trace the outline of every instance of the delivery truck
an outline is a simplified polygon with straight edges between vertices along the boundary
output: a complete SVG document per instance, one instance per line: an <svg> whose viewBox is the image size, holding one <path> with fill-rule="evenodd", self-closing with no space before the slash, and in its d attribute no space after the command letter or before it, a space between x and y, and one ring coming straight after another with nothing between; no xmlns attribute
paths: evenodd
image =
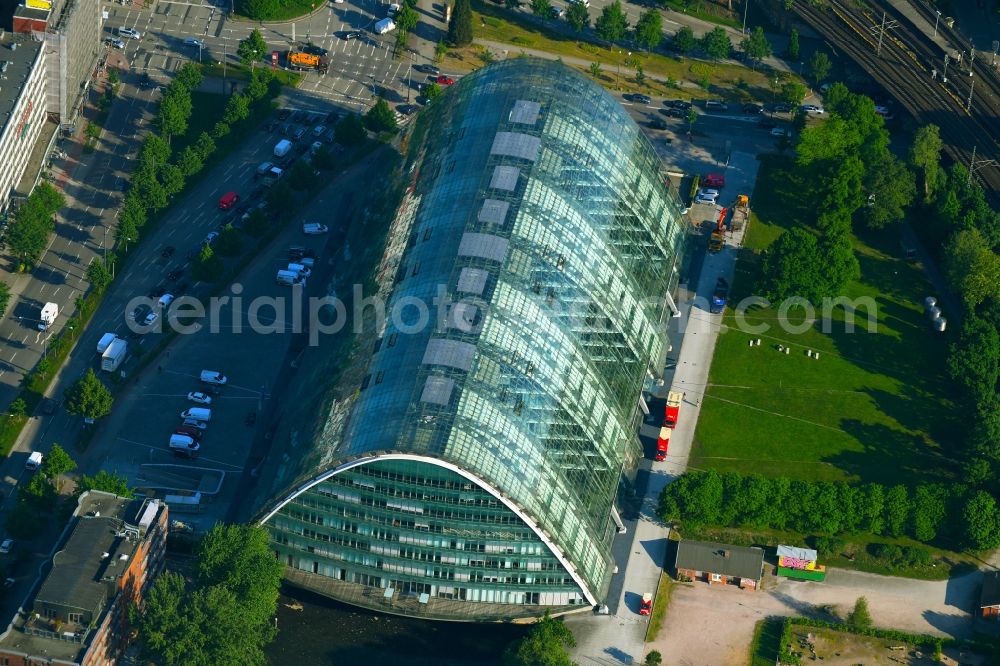
<svg viewBox="0 0 1000 666"><path fill-rule="evenodd" d="M672 428L676 427L678 421L679 413L684 394L679 391L670 391L668 394L666 404L664 426L668 428Z"/></svg>
<svg viewBox="0 0 1000 666"><path fill-rule="evenodd" d="M108 372L112 372L118 369L124 361L127 355L127 341L120 339L114 339L108 346L102 354L101 369Z"/></svg>
<svg viewBox="0 0 1000 666"><path fill-rule="evenodd" d="M40 314L40 321L37 328L42 331L46 331L55 321L58 315L58 306L56 303L46 302L42 308Z"/></svg>

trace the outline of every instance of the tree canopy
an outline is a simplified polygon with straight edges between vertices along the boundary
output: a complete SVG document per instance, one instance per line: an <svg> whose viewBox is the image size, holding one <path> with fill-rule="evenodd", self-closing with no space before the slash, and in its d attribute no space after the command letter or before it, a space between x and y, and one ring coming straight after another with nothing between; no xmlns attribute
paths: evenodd
<svg viewBox="0 0 1000 666"><path fill-rule="evenodd" d="M635 27L635 37L636 41L647 50L652 50L659 46L663 38L662 30L663 26L663 20L660 11L656 9L650 9L642 13Z"/></svg>
<svg viewBox="0 0 1000 666"><path fill-rule="evenodd" d="M772 55L772 47L765 34L763 28L757 26L749 37L744 38L741 42L741 48L753 64L755 68L758 63L764 59Z"/></svg>
<svg viewBox="0 0 1000 666"><path fill-rule="evenodd" d="M447 41L449 45L456 47L466 46L472 43L473 35L472 17L470 0L456 0L453 9L451 19L448 26Z"/></svg>
<svg viewBox="0 0 1000 666"><path fill-rule="evenodd" d="M698 41L694 35L693 30L688 26L682 26L674 35L672 42L673 48L682 53L688 53L694 50L698 45Z"/></svg>
<svg viewBox="0 0 1000 666"><path fill-rule="evenodd" d="M254 28L248 36L239 42L237 54L241 62L252 67L263 59L268 50L267 45L259 29Z"/></svg>
<svg viewBox="0 0 1000 666"><path fill-rule="evenodd" d="M101 418L110 413L114 399L112 394L96 375L92 369L88 369L87 373L71 386L67 393L66 409L69 413L79 415L91 419Z"/></svg>
<svg viewBox="0 0 1000 666"><path fill-rule="evenodd" d="M629 27L628 22L622 7L620 0L615 0L610 4L605 6L602 10L601 14L595 22L595 32L600 38L610 42L618 42L624 39L628 32Z"/></svg>
<svg viewBox="0 0 1000 666"><path fill-rule="evenodd" d="M573 666L567 649L577 645L574 636L561 620L551 618L546 610L544 617L532 627L527 636L513 645L505 652L503 660L504 666Z"/></svg>
<svg viewBox="0 0 1000 666"><path fill-rule="evenodd" d="M364 119L365 124L369 130L377 133L384 132L394 132L398 129L395 115L385 99L380 97L374 106L365 114Z"/></svg>
<svg viewBox="0 0 1000 666"><path fill-rule="evenodd" d="M570 5L566 11L566 19L576 32L581 32L589 26L590 18L588 9L581 3L575 3Z"/></svg>
<svg viewBox="0 0 1000 666"><path fill-rule="evenodd" d="M4 241L12 253L25 268L35 265L47 246L49 234L55 229L54 214L65 205L65 196L48 183L42 181L16 211L4 237Z"/></svg>
<svg viewBox="0 0 1000 666"><path fill-rule="evenodd" d="M711 58L716 59L728 58L732 50L732 44L729 36L725 29L721 27L716 27L703 36L700 42L701 49Z"/></svg>

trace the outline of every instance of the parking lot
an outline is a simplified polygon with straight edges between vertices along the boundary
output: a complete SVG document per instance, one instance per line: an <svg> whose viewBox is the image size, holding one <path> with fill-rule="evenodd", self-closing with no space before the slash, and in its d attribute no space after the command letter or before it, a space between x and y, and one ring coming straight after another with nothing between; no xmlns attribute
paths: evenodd
<svg viewBox="0 0 1000 666"><path fill-rule="evenodd" d="M385 16L385 6L373 0L352 0L342 3L328 4L319 11L294 23L263 25L226 19L224 10L208 4L162 1L157 3L152 11L125 6L111 6L105 26L105 36L110 38L118 27L134 28L142 33L141 39L126 39L124 51L131 61L133 70L149 72L156 79L176 70L189 61L238 63L236 52L240 41L255 27L260 29L269 49L283 53L293 44L310 42L329 51L330 67L326 73L306 72L298 89L355 111L362 110L373 103L376 96L387 89L405 92L409 65L425 61L411 53L412 58L394 58L395 32L380 36L371 31L375 21ZM344 33L358 30L362 36L344 40ZM187 38L197 39L203 47L184 43Z"/></svg>

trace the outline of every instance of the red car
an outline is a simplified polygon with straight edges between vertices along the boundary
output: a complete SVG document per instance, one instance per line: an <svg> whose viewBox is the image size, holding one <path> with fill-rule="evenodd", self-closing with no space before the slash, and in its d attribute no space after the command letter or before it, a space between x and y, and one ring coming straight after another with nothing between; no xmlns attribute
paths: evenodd
<svg viewBox="0 0 1000 666"><path fill-rule="evenodd" d="M451 85L455 83L454 79L446 75L441 74L436 77L435 82L441 85Z"/></svg>
<svg viewBox="0 0 1000 666"><path fill-rule="evenodd" d="M652 608L652 603L653 597L651 593L648 592L643 594L641 601L640 607L639 611L640 615L650 615Z"/></svg>
<svg viewBox="0 0 1000 666"><path fill-rule="evenodd" d="M228 210L234 207L235 205L240 199L239 195L235 192L228 192L219 199L218 206L219 210Z"/></svg>
<svg viewBox="0 0 1000 666"><path fill-rule="evenodd" d="M725 188L725 179L724 174L716 173L706 174L702 182L702 185L707 188Z"/></svg>

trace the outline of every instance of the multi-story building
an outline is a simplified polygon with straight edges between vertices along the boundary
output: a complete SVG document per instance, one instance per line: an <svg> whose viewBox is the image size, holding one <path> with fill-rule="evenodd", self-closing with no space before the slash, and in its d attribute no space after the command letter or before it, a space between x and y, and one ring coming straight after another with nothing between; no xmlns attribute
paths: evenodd
<svg viewBox="0 0 1000 666"><path fill-rule="evenodd" d="M101 666L117 663L129 641L128 608L142 599L163 565L168 524L167 504L155 499L126 499L98 491L90 491L83 494L48 567L0 638L0 664L7 666L28 666L41 663L66 665Z"/></svg>
<svg viewBox="0 0 1000 666"><path fill-rule="evenodd" d="M7 33L0 36L0 213L7 208L12 190L17 186L27 166L34 146L41 134L47 111L47 64L42 43L25 34Z"/></svg>
<svg viewBox="0 0 1000 666"><path fill-rule="evenodd" d="M669 189L652 145L613 96L578 73L556 62L521 57L494 64L466 77L421 113L406 140L408 192L386 239L378 285L389 319L363 328L350 350L339 342L306 351L292 394L282 397L284 412L259 488L258 520L269 529L290 582L356 605L441 619L496 620L590 607L605 601L613 569L611 543L622 525L614 504L620 484L633 472L641 452L636 432L644 380L660 376L668 346L667 325L688 236L681 203Z"/></svg>
<svg viewBox="0 0 1000 666"><path fill-rule="evenodd" d="M92 79L99 56L102 52L101 33L103 23L100 0L24 0L15 11L13 21L14 31L31 35L44 43L47 72L48 111L56 122L64 126L72 125L77 117Z"/></svg>

